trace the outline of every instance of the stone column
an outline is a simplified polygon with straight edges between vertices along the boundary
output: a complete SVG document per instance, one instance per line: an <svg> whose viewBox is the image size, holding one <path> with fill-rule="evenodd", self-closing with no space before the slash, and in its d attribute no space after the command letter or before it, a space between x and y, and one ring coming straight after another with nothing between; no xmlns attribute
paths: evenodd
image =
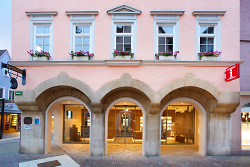
<svg viewBox="0 0 250 167"><path fill-rule="evenodd" d="M23 110L22 112L21 121L20 146L20 153L33 154L43 154L44 152L44 116L42 112L40 111L25 111ZM24 118L26 117L31 117L32 119L32 124L29 126L32 128L28 129L25 129L24 126ZM40 117L41 124L36 126L34 122L36 117Z"/></svg>
<svg viewBox="0 0 250 167"><path fill-rule="evenodd" d="M89 154L93 156L104 156L105 154L105 126L104 122L105 118L104 113L101 112L101 108L99 103L99 105L93 105L92 103L93 107L93 111L91 114L91 130L90 149Z"/></svg>
<svg viewBox="0 0 250 167"><path fill-rule="evenodd" d="M231 155L231 130L230 117L230 113L208 113L208 124L207 147L207 155Z"/></svg>
<svg viewBox="0 0 250 167"><path fill-rule="evenodd" d="M143 140L144 144L143 153L145 156L159 156L160 154L160 149L161 145L160 140L160 117L158 113L159 109L159 104L152 104L150 108L150 112L147 112L146 110L146 119L144 124L145 126L145 134Z"/></svg>

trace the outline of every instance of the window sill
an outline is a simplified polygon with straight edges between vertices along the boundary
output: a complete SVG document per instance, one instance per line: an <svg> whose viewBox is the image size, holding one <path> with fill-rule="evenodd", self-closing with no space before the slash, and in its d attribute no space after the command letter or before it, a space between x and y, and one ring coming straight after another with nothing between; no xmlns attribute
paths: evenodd
<svg viewBox="0 0 250 167"><path fill-rule="evenodd" d="M182 61L178 60L172 61L168 61L148 60L98 60L78 61L69 61L63 60L59 61L52 60L48 61L10 61L10 64L16 66L22 67L35 66L190 66L196 66L203 67L201 66L220 67L228 67L233 65L237 63L242 64L245 62L243 61L203 61L199 60L193 61Z"/></svg>

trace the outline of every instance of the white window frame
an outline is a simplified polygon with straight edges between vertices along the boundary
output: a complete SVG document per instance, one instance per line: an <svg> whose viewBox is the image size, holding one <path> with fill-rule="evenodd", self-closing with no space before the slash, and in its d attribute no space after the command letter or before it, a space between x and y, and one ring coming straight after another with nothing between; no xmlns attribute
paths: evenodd
<svg viewBox="0 0 250 167"><path fill-rule="evenodd" d="M225 14L226 11L193 11L193 15L197 16L196 17L196 60L200 60L199 59L198 53L200 53L200 36L201 38L200 30L200 26L214 26L214 51L218 50L217 51L221 52L221 20L220 16ZM219 60L221 59L221 55L216 59Z"/></svg>
<svg viewBox="0 0 250 167"><path fill-rule="evenodd" d="M175 59L179 61L181 53L180 48L180 21L179 16L183 14L184 14L185 11L183 10L174 10L170 11L158 10L153 10L150 12L152 16L153 14L154 16L154 51L153 60L156 60L155 54L158 53L159 53L158 48L158 37L161 36L167 37L168 36L173 36L173 52L178 51L180 51L179 55L178 53ZM163 34L165 35L159 35L158 30L160 25L161 26L167 26L169 25L173 26L173 34L171 35Z"/></svg>
<svg viewBox="0 0 250 167"><path fill-rule="evenodd" d="M3 93L1 98L0 96L0 99L5 98L5 88L0 86L0 89L3 89Z"/></svg>
<svg viewBox="0 0 250 167"><path fill-rule="evenodd" d="M8 99L12 100L9 98L10 96L10 92L13 92L13 101L14 99L15 91L13 89L9 89L8 96Z"/></svg>
<svg viewBox="0 0 250 167"><path fill-rule="evenodd" d="M135 40L133 37L133 28L134 30L133 25L133 23L127 22L129 23L113 23L115 24L114 27L115 28L114 32L115 30L114 35L114 48L116 48L116 37L118 36L131 37L131 45L132 53L134 52L133 49L134 40ZM116 31L116 27L120 25L121 26L131 26L131 33L117 33Z"/></svg>
<svg viewBox="0 0 250 167"><path fill-rule="evenodd" d="M51 30L51 24L33 24L34 26L34 30L33 34L34 32L33 39L34 37L33 42L34 42L33 45L33 49L30 50L36 50L40 51L36 48L36 38L39 37L48 37L50 38L49 51L50 55L51 53L52 48L51 46L52 42L51 37L52 33L51 35L52 28ZM50 28L50 33L48 34L38 34L36 33L37 27L41 27L39 26L49 26Z"/></svg>
<svg viewBox="0 0 250 167"><path fill-rule="evenodd" d="M77 25L84 26L90 26L90 34L81 34L81 36L89 36L90 38L90 42L89 51L90 53L94 53L95 33L95 17L98 13L98 11L65 11L65 12L69 17L70 15L70 22L69 41L69 53L73 50L74 52L75 50L75 35L74 30L75 32L75 26L79 26ZM72 60L72 57L69 55L69 60ZM95 57L92 57L92 61L94 58Z"/></svg>
<svg viewBox="0 0 250 167"><path fill-rule="evenodd" d="M110 55L110 60L115 59L112 53L113 53L115 48L116 48L116 26L119 25L131 25L131 49L133 54L134 52L134 56L130 59L136 59L137 53L136 41L137 39L137 15L141 13L141 11L140 10L124 4L111 9L107 10L107 13L111 15L111 36Z"/></svg>
<svg viewBox="0 0 250 167"><path fill-rule="evenodd" d="M3 67L3 72L4 74L3 75L7 77L9 77L9 74L8 69L4 68ZM6 73L7 71L7 75Z"/></svg>
<svg viewBox="0 0 250 167"><path fill-rule="evenodd" d="M50 25L50 45L49 52L51 56L49 60L53 60L53 43L54 25L54 16L58 14L57 13L56 11L28 11L24 12L29 16L30 16L30 29L29 50L36 50L36 37L35 39L36 31L36 26ZM29 56L29 60L32 60L32 58L33 57Z"/></svg>

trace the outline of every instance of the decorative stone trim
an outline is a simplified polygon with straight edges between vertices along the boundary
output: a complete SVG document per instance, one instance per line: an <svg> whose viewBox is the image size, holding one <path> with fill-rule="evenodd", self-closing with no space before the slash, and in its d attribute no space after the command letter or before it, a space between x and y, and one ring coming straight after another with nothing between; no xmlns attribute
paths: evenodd
<svg viewBox="0 0 250 167"><path fill-rule="evenodd" d="M185 10L152 10L150 11L151 15L180 15L184 14Z"/></svg>
<svg viewBox="0 0 250 167"><path fill-rule="evenodd" d="M97 15L98 13L98 11L96 10L91 10L89 11L65 11L66 14L70 16L71 15Z"/></svg>
<svg viewBox="0 0 250 167"><path fill-rule="evenodd" d="M141 60L105 60L107 66L139 66L141 62Z"/></svg>
<svg viewBox="0 0 250 167"><path fill-rule="evenodd" d="M141 10L134 8L125 4L118 6L110 9L108 10L107 11L108 14L135 14L137 15L141 13Z"/></svg>
<svg viewBox="0 0 250 167"><path fill-rule="evenodd" d="M25 12L28 16L39 15L57 15L57 11L25 11Z"/></svg>
<svg viewBox="0 0 250 167"><path fill-rule="evenodd" d="M148 66L150 65L155 66L153 65L160 66L158 65L165 66L195 66L222 67L220 66L226 67L231 66L237 63L239 64L243 64L245 62L243 61L212 61L214 62L206 61L199 61L201 60L195 61L165 61L145 60L129 60L131 61L123 60L118 60L120 61L114 60L91 60L82 62L76 61L48 61L44 62L40 61L10 61L10 64L21 67L36 66L94 66L92 65L99 66L131 66L131 63L135 65L135 62L140 63L136 66Z"/></svg>
<svg viewBox="0 0 250 167"><path fill-rule="evenodd" d="M199 10L194 10L193 13L193 15L223 15L228 11L213 11Z"/></svg>
<svg viewBox="0 0 250 167"><path fill-rule="evenodd" d="M240 95L250 95L250 92L248 91L243 91L245 92L240 92Z"/></svg>

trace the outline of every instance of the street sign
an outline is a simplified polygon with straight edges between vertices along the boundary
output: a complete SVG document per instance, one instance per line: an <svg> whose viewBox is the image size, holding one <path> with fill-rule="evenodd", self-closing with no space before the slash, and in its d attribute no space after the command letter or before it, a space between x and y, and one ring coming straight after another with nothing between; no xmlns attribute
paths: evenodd
<svg viewBox="0 0 250 167"><path fill-rule="evenodd" d="M227 68L226 71L226 82L228 82L234 80L238 78L240 78L240 64L236 64L232 66Z"/></svg>
<svg viewBox="0 0 250 167"><path fill-rule="evenodd" d="M15 95L22 95L22 91L15 91Z"/></svg>

